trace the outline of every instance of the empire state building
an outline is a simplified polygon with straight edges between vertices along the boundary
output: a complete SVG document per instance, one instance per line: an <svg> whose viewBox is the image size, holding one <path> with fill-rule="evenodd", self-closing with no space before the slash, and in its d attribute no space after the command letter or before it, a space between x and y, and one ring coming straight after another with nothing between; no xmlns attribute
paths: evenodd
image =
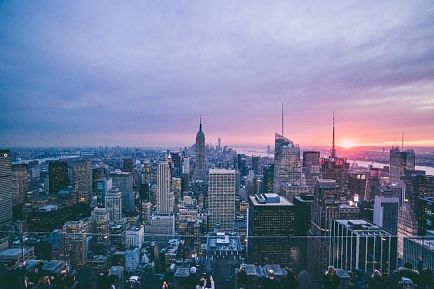
<svg viewBox="0 0 434 289"><path fill-rule="evenodd" d="M202 130L202 125L201 120L200 118L200 122L199 131L197 132L196 139L196 145L195 150L196 158L193 178L195 181L200 180L206 181L206 171L205 150L205 136Z"/></svg>

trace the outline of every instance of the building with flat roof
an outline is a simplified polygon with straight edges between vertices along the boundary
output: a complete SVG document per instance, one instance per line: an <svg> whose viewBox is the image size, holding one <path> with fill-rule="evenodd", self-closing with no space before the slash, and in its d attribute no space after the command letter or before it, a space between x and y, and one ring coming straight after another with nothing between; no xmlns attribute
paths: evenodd
<svg viewBox="0 0 434 289"><path fill-rule="evenodd" d="M138 226L132 226L126 230L126 235L125 233L126 239L126 245L128 249L139 248L139 249L143 246L144 238L144 227L145 226L142 225Z"/></svg>
<svg viewBox="0 0 434 289"><path fill-rule="evenodd" d="M16 268L24 263L25 261L29 260L34 259L34 247L25 246L23 247L11 247L4 249L0 251L0 264L12 264L13 268Z"/></svg>
<svg viewBox="0 0 434 289"><path fill-rule="evenodd" d="M295 227L295 206L283 197L273 193L262 194L249 197L248 217L247 224L247 258L250 263L274 263L289 266L293 265L294 254L289 237L294 235Z"/></svg>
<svg viewBox="0 0 434 289"><path fill-rule="evenodd" d="M235 269L239 267L243 260L242 253L242 249L240 239L240 235L237 233L211 232L207 234L207 240L202 252L205 259L205 263L211 268L216 284L222 284L231 277Z"/></svg>
<svg viewBox="0 0 434 289"><path fill-rule="evenodd" d="M403 261L411 263L413 266L413 268L417 268L419 261L422 260L423 266L425 268L434 268L434 237L430 236L431 237L424 237L417 236L413 237L408 237L404 238L404 246Z"/></svg>
<svg viewBox="0 0 434 289"><path fill-rule="evenodd" d="M376 225L365 220L359 219L350 220L346 219L337 219L332 222L331 235L331 246L330 251L331 253L329 263L338 268L354 272L357 270L361 270L365 272L371 272L378 269L382 274L389 275L397 266L397 237L391 233Z"/></svg>
<svg viewBox="0 0 434 289"><path fill-rule="evenodd" d="M223 231L233 231L235 218L235 207L236 181L236 170L218 169L209 169L208 186L208 203L209 225L210 228L217 226Z"/></svg>

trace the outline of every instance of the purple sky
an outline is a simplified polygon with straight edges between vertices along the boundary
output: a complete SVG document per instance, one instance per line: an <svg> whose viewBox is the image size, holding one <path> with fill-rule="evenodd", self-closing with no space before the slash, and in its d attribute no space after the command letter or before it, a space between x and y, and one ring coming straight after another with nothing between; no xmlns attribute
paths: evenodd
<svg viewBox="0 0 434 289"><path fill-rule="evenodd" d="M332 110L336 111L337 143L376 144L391 144L404 130L408 145L434 145L434 5L432 1L364 1L274 1L270 2L236 1L52 1L0 1L0 146L52 146L119 145L125 146L186 145L193 143L198 126L199 115L202 114L207 142L216 143L219 135L224 145L269 144L273 142L274 131L280 131L280 104L285 102L285 135L303 145L320 145L330 143Z"/></svg>

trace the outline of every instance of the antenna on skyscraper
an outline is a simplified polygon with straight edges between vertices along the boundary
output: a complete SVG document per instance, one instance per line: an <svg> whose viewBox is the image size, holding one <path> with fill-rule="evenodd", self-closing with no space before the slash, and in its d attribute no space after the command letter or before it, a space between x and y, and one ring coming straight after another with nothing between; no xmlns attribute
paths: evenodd
<svg viewBox="0 0 434 289"><path fill-rule="evenodd" d="M282 101L281 112L281 131L282 129L281 133L283 137L284 134L284 118L283 105L284 105Z"/></svg>
<svg viewBox="0 0 434 289"><path fill-rule="evenodd" d="M199 130L202 131L202 119L200 114L200 125Z"/></svg>
<svg viewBox="0 0 434 289"><path fill-rule="evenodd" d="M335 144L335 113L333 109L333 128L332 145L332 151L331 153L333 159L336 155Z"/></svg>
<svg viewBox="0 0 434 289"><path fill-rule="evenodd" d="M404 132L402 131L401 147L402 151L404 147Z"/></svg>

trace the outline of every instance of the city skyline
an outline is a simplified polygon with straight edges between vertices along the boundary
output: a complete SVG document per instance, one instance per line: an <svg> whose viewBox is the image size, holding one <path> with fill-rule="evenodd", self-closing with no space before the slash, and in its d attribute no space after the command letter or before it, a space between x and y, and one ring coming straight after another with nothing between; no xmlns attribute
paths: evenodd
<svg viewBox="0 0 434 289"><path fill-rule="evenodd" d="M0 105L6 108L0 116L0 146L92 146L109 145L132 146L188 146L192 144L201 114L208 143L216 144L220 136L224 145L267 145L273 143L273 132L280 132L281 102L284 101L285 135L301 145L331 145L331 111L336 110L336 142L338 146L369 145L387 146L400 145L402 131L408 146L434 146L432 127L434 120L434 48L431 40L434 34L434 8L429 1L413 1L397 5L392 0L379 3L337 2L333 6L326 3L276 3L272 5L233 3L122 3L76 2L66 3L50 2L43 4L6 1L0 4L0 88Z"/></svg>

